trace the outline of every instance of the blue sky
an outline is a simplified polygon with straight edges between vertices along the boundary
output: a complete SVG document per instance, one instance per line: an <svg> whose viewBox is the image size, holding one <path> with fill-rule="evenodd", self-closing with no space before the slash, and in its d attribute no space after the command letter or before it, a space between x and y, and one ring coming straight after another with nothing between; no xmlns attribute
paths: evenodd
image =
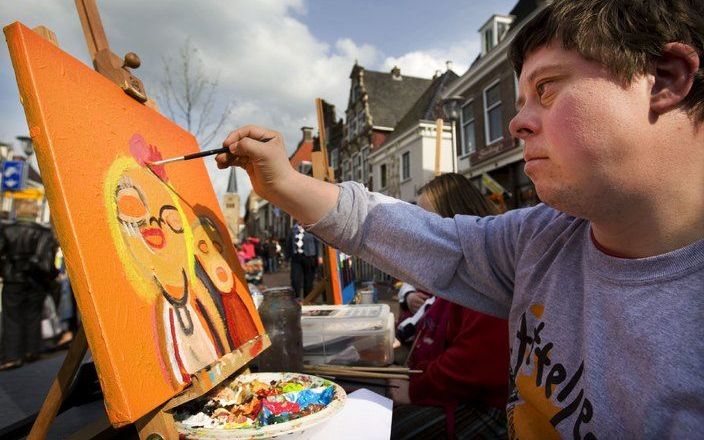
<svg viewBox="0 0 704 440"><path fill-rule="evenodd" d="M306 12L300 16L301 21L307 24L313 35L324 41L334 41L342 37L350 38L358 43L375 45L391 57L419 50L431 50L454 45L458 39L467 39L475 36L479 27L493 14L507 14L518 0L497 0L493 1L463 0L432 1L414 0L403 1L395 0L377 0L339 1L313 0L306 3ZM457 64L461 60L454 60Z"/></svg>
<svg viewBox="0 0 704 440"><path fill-rule="evenodd" d="M282 132L290 152L300 139L300 126L315 126L314 98L322 97L336 104L339 117L346 106L350 70L355 60L371 70L388 70L397 64L403 74L430 77L437 69L445 70L445 60L453 60L453 70L461 75L479 51L478 28L494 13L507 14L518 0L476 1L402 1L248 0L152 1L122 0L97 2L112 50L120 55L132 50L142 58L142 66L136 72L150 95L160 101L159 84L163 74L163 60L174 57L187 37L197 49L206 75L219 79L218 104L232 103L233 110L220 139L231 129L250 123L265 125ZM31 27L43 24L56 32L61 48L89 64L87 50L73 0L23 0L0 2L0 22L5 25L18 20ZM0 49L0 140L18 145L15 136L28 134L7 49L4 43ZM209 160L208 167L216 192L221 193L226 189L227 173L219 172ZM239 188L245 197L251 187L245 174L241 171L238 175Z"/></svg>

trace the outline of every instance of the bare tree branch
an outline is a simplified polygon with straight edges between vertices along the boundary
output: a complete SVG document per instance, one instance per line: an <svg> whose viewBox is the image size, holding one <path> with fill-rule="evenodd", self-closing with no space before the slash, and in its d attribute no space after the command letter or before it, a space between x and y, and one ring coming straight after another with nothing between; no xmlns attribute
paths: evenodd
<svg viewBox="0 0 704 440"><path fill-rule="evenodd" d="M188 37L179 50L177 59L171 58L163 58L163 77L160 82L159 99L169 117L194 135L201 146L206 146L214 139L227 120L232 110L232 103L226 103L222 107L218 101L218 87L219 81L217 77L213 80L209 79L204 70L203 63L198 54L198 50L192 44Z"/></svg>

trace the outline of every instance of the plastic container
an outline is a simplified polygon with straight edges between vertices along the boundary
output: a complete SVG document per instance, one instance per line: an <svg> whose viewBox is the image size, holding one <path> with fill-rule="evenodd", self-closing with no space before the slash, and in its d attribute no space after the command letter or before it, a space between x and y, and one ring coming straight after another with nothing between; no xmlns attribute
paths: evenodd
<svg viewBox="0 0 704 440"><path fill-rule="evenodd" d="M271 341L271 346L257 357L255 364L258 366L259 371L281 371L298 372L302 370L303 359L301 321L301 306L295 298L293 290L289 287L266 289L262 294L263 300L258 310L264 326Z"/></svg>
<svg viewBox="0 0 704 440"><path fill-rule="evenodd" d="M388 365L393 362L394 318L387 304L364 304L360 305L326 306L303 306L302 311L301 326L303 333L303 344L304 362L312 364L326 364L379 366Z"/></svg>
<svg viewBox="0 0 704 440"><path fill-rule="evenodd" d="M374 293L374 289L371 287L365 287L357 290L357 304L374 304L375 302Z"/></svg>

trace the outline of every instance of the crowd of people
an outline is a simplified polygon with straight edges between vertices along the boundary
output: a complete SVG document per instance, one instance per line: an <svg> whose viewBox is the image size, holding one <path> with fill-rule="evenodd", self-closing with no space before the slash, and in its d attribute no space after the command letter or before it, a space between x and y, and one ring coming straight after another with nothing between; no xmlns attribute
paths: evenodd
<svg viewBox="0 0 704 440"><path fill-rule="evenodd" d="M38 208L32 203L18 203L16 211L16 221L3 223L0 230L0 272L2 279L2 320L0 344L0 371L19 367L26 363L36 361L44 352L65 346L71 341L78 325L78 316L70 284L56 239L51 228L36 222ZM42 320L47 320L49 330L42 332Z"/></svg>
<svg viewBox="0 0 704 440"><path fill-rule="evenodd" d="M255 285L262 285L264 273L276 273L285 268L290 272L290 283L297 297L302 299L312 291L315 279L319 276L318 272L321 260L321 243L295 220L289 233L283 241L273 236L264 239L250 236L236 246L240 263L243 267L248 281Z"/></svg>

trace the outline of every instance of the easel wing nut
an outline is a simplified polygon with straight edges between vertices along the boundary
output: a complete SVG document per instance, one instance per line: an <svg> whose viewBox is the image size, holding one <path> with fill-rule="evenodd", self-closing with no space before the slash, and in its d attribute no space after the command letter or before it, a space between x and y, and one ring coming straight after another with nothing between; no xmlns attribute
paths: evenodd
<svg viewBox="0 0 704 440"><path fill-rule="evenodd" d="M124 65L123 60L108 49L104 49L97 52L94 61L94 66L97 71L108 78L136 100L140 102L144 102L148 99L142 82L129 71Z"/></svg>

